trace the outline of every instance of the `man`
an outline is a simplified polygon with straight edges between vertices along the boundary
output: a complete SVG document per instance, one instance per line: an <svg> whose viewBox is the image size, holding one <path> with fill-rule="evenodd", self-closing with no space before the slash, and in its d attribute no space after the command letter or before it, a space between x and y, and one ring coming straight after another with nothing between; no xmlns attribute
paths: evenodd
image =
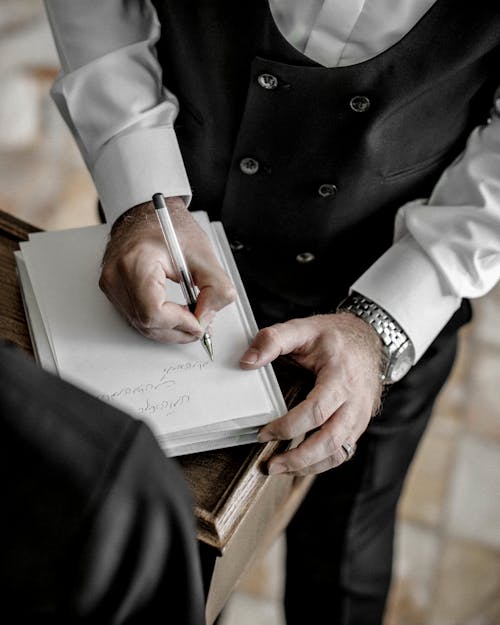
<svg viewBox="0 0 500 625"><path fill-rule="evenodd" d="M331 623L381 623L389 583L395 508L408 466L431 412L433 402L453 364L457 328L471 316L465 298L486 293L500 277L499 101L494 98L500 49L500 16L494 2L458 3L447 0L300 1L264 0L248 3L166 0L154 2L67 2L47 0L47 6L63 69L52 95L73 132L93 177L108 221L115 223L103 263L101 287L134 327L154 340L178 342L195 340L234 293L185 207L204 210L224 224L261 330L240 362L243 368L257 368L286 353L316 374L316 385L305 402L261 431L261 441L307 435L301 446L271 460L268 472L318 475L308 497L288 529L286 610L288 624L320 621L326 613ZM165 193L201 298L194 315L168 302L163 283L172 272L149 200L155 191Z"/></svg>
<svg viewBox="0 0 500 625"><path fill-rule="evenodd" d="M85 623L125 625L168 622L204 625L204 596L191 497L180 470L162 451L150 430L141 422L94 398L65 382L43 371L18 350L0 343L0 367L1 463L4 480L1 528L0 592L4 620L10 623L76 624Z"/></svg>

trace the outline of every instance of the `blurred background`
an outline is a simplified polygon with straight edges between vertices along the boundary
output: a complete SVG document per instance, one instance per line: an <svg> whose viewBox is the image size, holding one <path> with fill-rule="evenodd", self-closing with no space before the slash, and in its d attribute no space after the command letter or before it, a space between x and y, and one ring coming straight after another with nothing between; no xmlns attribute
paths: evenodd
<svg viewBox="0 0 500 625"><path fill-rule="evenodd" d="M500 625L500 286L474 304L475 320L463 330L460 352L451 378L439 399L433 418L410 472L399 508L393 585L385 625ZM72 139L49 97L49 88L58 71L58 62L41 0L0 0L0 208L43 229L60 229L97 223L95 189ZM280 538L266 556L247 572L224 612L222 625L284 625L282 608L284 540Z"/></svg>

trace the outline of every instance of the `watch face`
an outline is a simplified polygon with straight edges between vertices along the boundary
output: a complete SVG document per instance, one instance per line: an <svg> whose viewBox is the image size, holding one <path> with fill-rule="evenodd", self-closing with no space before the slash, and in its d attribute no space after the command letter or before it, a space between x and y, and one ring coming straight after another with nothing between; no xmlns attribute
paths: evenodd
<svg viewBox="0 0 500 625"><path fill-rule="evenodd" d="M410 341L407 341L393 356L389 365L386 377L387 381L391 383L398 381L408 373L414 362L415 352L413 345Z"/></svg>

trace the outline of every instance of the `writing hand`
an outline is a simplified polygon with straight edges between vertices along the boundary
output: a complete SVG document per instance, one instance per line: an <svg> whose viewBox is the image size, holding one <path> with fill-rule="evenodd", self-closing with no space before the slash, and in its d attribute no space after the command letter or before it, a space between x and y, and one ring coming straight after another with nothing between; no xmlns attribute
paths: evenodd
<svg viewBox="0 0 500 625"><path fill-rule="evenodd" d="M320 315L302 319L295 319L260 330L239 364L246 369L258 368L270 362L280 355L290 354L297 363L312 371L316 376L315 386L305 399L288 413L262 428L259 434L261 442L272 440L289 440L306 435L305 439L295 448L272 458L268 465L269 473L288 473L298 475L317 474L339 465L346 460L346 453L341 445L346 443L354 447L358 439L379 407L382 387L380 374L382 354L382 346L379 338L366 322L347 312L334 314Z"/></svg>
<svg viewBox="0 0 500 625"><path fill-rule="evenodd" d="M103 259L99 286L110 300L134 328L147 337L161 342L184 343L199 339L218 311L235 299L235 289L214 255L208 238L186 208L181 198L168 198L167 202L174 226L195 284L200 290L194 315L184 306L169 301L166 289L166 277L175 280L175 274L152 202L136 206L119 218L113 227Z"/></svg>

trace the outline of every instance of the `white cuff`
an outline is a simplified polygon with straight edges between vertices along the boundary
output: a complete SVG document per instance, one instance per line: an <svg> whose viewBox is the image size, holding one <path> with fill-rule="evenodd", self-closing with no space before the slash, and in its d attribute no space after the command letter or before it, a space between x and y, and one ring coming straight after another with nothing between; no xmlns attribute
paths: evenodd
<svg viewBox="0 0 500 625"><path fill-rule="evenodd" d="M417 362L460 305L462 299L451 293L440 279L435 267L428 257L411 236L407 234L398 241L383 255L350 287L375 302L390 314L401 326L412 341L415 349L415 362Z"/></svg>
<svg viewBox="0 0 500 625"><path fill-rule="evenodd" d="M170 125L161 127L137 129L131 132L116 136L104 145L92 169L93 179L108 223L112 224L123 212L136 205L151 200L153 194L159 192L167 196L182 196L187 206L191 199L191 190L174 130Z"/></svg>

